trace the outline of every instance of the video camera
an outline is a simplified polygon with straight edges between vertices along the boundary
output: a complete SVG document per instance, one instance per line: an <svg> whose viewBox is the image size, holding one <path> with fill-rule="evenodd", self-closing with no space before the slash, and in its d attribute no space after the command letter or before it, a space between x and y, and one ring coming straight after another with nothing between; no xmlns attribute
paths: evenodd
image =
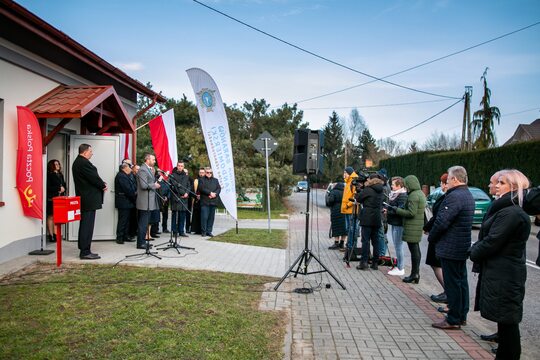
<svg viewBox="0 0 540 360"><path fill-rule="evenodd" d="M359 186L363 187L365 182L368 180L370 175L366 172L360 170L356 172L358 176L358 177L353 179L351 183L352 185L357 187Z"/></svg>

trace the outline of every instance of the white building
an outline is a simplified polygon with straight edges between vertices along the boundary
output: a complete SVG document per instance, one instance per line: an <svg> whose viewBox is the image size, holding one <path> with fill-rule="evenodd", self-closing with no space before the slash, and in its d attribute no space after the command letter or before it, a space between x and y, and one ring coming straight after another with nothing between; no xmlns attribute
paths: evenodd
<svg viewBox="0 0 540 360"><path fill-rule="evenodd" d="M104 210L97 212L95 239L114 239L116 216L114 209L114 176L126 149L131 155L133 147L134 119L136 112L137 95L141 94L158 102L165 102L163 98L92 52L68 36L12 1L0 0L0 232L0 263L25 254L40 247L41 235L46 223L23 215L19 197L16 187L17 106L27 106L35 113L41 126L43 142L44 194L46 187L45 165L49 159L60 159L70 194L74 194L69 172L79 144L85 142L92 144L96 154L92 160L111 189L105 196ZM66 229L71 240L77 233L75 224ZM124 147L126 135L114 136L116 134L126 134L132 146Z"/></svg>

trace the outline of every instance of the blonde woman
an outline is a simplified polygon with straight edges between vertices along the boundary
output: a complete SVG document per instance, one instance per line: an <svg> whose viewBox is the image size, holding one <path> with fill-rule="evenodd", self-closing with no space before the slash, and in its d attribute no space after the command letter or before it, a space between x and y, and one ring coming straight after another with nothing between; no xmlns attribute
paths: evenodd
<svg viewBox="0 0 540 360"><path fill-rule="evenodd" d="M480 265L480 287L478 303L482 318L497 322L499 342L496 359L519 359L521 352L519 325L522 319L526 277L525 250L531 227L530 219L523 209L524 190L529 187L529 182L525 175L517 170L507 170L499 176L496 186L496 194L497 198L490 207L483 221L479 235L479 239L471 248L471 260Z"/></svg>

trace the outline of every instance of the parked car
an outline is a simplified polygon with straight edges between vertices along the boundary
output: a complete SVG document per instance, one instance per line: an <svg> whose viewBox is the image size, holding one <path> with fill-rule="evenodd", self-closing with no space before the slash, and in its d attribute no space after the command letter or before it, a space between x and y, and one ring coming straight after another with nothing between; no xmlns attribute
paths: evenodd
<svg viewBox="0 0 540 360"><path fill-rule="evenodd" d="M481 224L484 216L488 208L491 203L491 198L482 190L478 188L474 187L469 187L469 190L473 196L475 203L475 209L473 219L473 224ZM439 197L443 194L440 187L437 187L427 198L427 206L431 209L433 205Z"/></svg>
<svg viewBox="0 0 540 360"><path fill-rule="evenodd" d="M307 191L308 189L308 182L306 181L299 181L296 186L295 189L296 192Z"/></svg>
<svg viewBox="0 0 540 360"><path fill-rule="evenodd" d="M325 203L327 207L330 206L329 203L329 196L331 191L334 187L336 183L329 183L329 184L326 190L325 197Z"/></svg>

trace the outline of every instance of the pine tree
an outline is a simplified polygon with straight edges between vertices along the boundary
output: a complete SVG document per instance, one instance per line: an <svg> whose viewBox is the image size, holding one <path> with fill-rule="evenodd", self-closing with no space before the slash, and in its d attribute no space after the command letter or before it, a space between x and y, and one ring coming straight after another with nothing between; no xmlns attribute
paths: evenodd
<svg viewBox="0 0 540 360"><path fill-rule="evenodd" d="M341 175L343 170L342 165L344 150L344 141L343 126L336 112L334 111L323 129L324 139L323 155L324 157L324 169L323 182L333 182L337 176Z"/></svg>

